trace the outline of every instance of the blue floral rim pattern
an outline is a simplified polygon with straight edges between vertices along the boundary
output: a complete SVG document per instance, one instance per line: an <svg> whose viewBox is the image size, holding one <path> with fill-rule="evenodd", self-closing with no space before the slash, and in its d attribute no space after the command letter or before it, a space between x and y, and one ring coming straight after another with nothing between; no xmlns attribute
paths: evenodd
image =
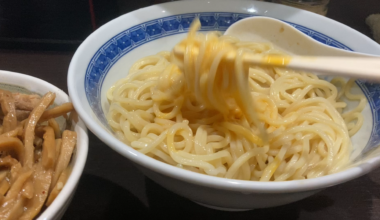
<svg viewBox="0 0 380 220"><path fill-rule="evenodd" d="M104 126L109 127L101 105L101 90L103 82L109 70L120 58L134 49L144 44L167 36L185 33L189 30L190 25L194 18L199 18L201 25L201 31L225 31L229 26L238 21L245 18L259 15L248 14L244 13L205 12L203 13L197 13L181 14L162 18L142 23L123 31L102 45L92 58L87 68L85 79L85 91L87 99L94 113ZM373 126L372 133L365 149L366 152L370 146L374 146L380 144L380 120L379 116L380 110L380 85L356 81L365 94L371 106L373 117ZM350 48L334 39L323 34L303 26L293 23L285 21L286 22L307 35L324 44L334 47L347 50L351 50Z"/></svg>

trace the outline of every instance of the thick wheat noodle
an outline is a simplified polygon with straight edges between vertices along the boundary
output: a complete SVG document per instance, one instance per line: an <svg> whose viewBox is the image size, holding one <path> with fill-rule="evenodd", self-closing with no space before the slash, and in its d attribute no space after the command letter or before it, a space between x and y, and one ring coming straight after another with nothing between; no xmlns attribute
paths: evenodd
<svg viewBox="0 0 380 220"><path fill-rule="evenodd" d="M19 194L17 199L13 207L9 207L11 208L9 212L8 218L5 218L10 220L17 219L24 211L24 204L27 199L20 194Z"/></svg>
<svg viewBox="0 0 380 220"><path fill-rule="evenodd" d="M55 136L55 138L61 138L61 132L58 122L53 118L52 118L48 120L48 125L53 128Z"/></svg>
<svg viewBox="0 0 380 220"><path fill-rule="evenodd" d="M49 192L51 192L51 191L56 184L61 173L65 170L69 163L76 143L77 136L76 132L65 130L62 135L62 140L61 149L57 163L54 170L54 174L52 179L52 183Z"/></svg>
<svg viewBox="0 0 380 220"><path fill-rule="evenodd" d="M72 103L65 103L63 104L58 106L51 109L47 110L44 112L39 120L39 122L41 122L54 118L64 115L69 112L73 111L74 108Z"/></svg>
<svg viewBox="0 0 380 220"><path fill-rule="evenodd" d="M289 56L267 43L241 42L236 38L213 32L205 34L195 33L200 26L200 22L196 18L186 38L177 44L171 52L163 52L140 59L133 64L127 76L117 81L107 92L107 98L110 104L107 114L108 123L119 139L144 154L186 170L219 177L259 181L275 181L296 180L314 178L340 171L349 164L352 145L350 137L358 132L364 120L361 112L368 102L363 94L352 94L351 89L355 80L333 79L331 83L310 73L281 68L265 67L246 63L244 56L248 53L265 56ZM359 101L359 105L349 112L345 112L347 104L341 99L345 97L354 101ZM333 83L340 86L339 90Z"/></svg>
<svg viewBox="0 0 380 220"><path fill-rule="evenodd" d="M19 175L15 182L12 185L6 195L2 201L2 205L0 208L0 219L8 219L8 218L11 214L12 207L17 203L17 201L21 199L19 196L19 192L20 192L25 182L32 176L33 172L34 171L30 170L28 171L23 171L23 173Z"/></svg>
<svg viewBox="0 0 380 220"><path fill-rule="evenodd" d="M55 134L53 128L52 128L49 126L45 126L43 129L45 132L43 136L44 141L43 142L43 149L41 158L42 164L43 165L45 169L51 169L53 168L56 155L55 149L56 151L55 140Z"/></svg>
<svg viewBox="0 0 380 220"><path fill-rule="evenodd" d="M35 130L35 134L39 137L36 137L35 140L38 138L41 140L41 145L43 150L41 156L42 164L43 164L45 168L49 169L54 167L54 165L56 158L57 154L56 150L56 146L55 132L53 128L49 126L37 126Z"/></svg>
<svg viewBox="0 0 380 220"><path fill-rule="evenodd" d="M0 181L4 180L7 176L9 172L8 170L2 170L4 171L0 171Z"/></svg>
<svg viewBox="0 0 380 220"><path fill-rule="evenodd" d="M0 184L0 193L3 197L8 190L9 190L10 186L9 182L5 179L5 178L8 173L7 171L2 171L5 173L4 177L2 177L0 181L1 181Z"/></svg>
<svg viewBox="0 0 380 220"><path fill-rule="evenodd" d="M21 126L19 127L18 127L15 129L7 132L0 135L0 138L5 137L17 137L15 136L20 135L20 130L22 133L22 129L23 130Z"/></svg>
<svg viewBox="0 0 380 220"><path fill-rule="evenodd" d="M11 175L10 182L12 184L16 181L20 174L24 172L22 171L25 171L21 165L20 162L19 162L16 160L16 163L12 164L10 171ZM13 159L15 160L16 159L12 158Z"/></svg>
<svg viewBox="0 0 380 220"><path fill-rule="evenodd" d="M46 206L49 206L54 200L58 195L62 189L66 182L71 172L72 168L71 166L68 166L61 174L58 179L57 183L53 188L46 202Z"/></svg>
<svg viewBox="0 0 380 220"><path fill-rule="evenodd" d="M34 168L34 179L33 177L34 194L33 198L30 199L25 202L25 210L19 218L21 220L29 220L31 219L39 213L43 205L47 198L49 190L51 183L53 170L51 169L46 169L43 165L41 160ZM45 150L44 148L43 151Z"/></svg>
<svg viewBox="0 0 380 220"><path fill-rule="evenodd" d="M11 151L15 152L19 161L23 161L24 159L24 146L22 142L17 138L11 137L1 137L0 140L0 151Z"/></svg>
<svg viewBox="0 0 380 220"><path fill-rule="evenodd" d="M10 156L9 154L8 156L6 156L2 158L0 158L0 167L3 166L10 167L18 163L18 161Z"/></svg>
<svg viewBox="0 0 380 220"><path fill-rule="evenodd" d="M37 107L34 108L31 113L26 123L24 134L25 155L23 165L29 168L32 168L32 164L34 163L34 148L33 144L34 136L34 130L41 116L47 108L48 106L52 104L55 98L55 94L51 92L48 92L48 93L44 95Z"/></svg>
<svg viewBox="0 0 380 220"><path fill-rule="evenodd" d="M56 165L61 151L62 141L62 140L63 139L59 138L55 140L55 150L56 148L55 153L56 151L55 156L55 158L53 167L55 168Z"/></svg>
<svg viewBox="0 0 380 220"><path fill-rule="evenodd" d="M29 199L33 198L34 194L34 185L33 181L27 181L24 185L22 191L20 192L22 196L28 199Z"/></svg>
<svg viewBox="0 0 380 220"><path fill-rule="evenodd" d="M4 133L12 130L16 128L17 126L17 122L16 111L15 107L14 100L11 93L7 91L1 90L0 91L0 95L2 112L4 113L3 124L3 128L2 132Z"/></svg>

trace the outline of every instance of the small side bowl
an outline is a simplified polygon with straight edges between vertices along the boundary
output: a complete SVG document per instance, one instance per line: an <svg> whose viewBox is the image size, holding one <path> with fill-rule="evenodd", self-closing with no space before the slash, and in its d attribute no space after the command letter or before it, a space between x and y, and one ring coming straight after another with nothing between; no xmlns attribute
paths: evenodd
<svg viewBox="0 0 380 220"><path fill-rule="evenodd" d="M86 126L79 117L77 122L73 121L72 124L72 128L77 134L77 141L76 150L73 156L71 163L73 163L73 168L70 176L62 190L52 204L44 210L36 219L52 219L56 220L61 219L68 206L69 205L74 194L78 183L83 171L87 157L88 151L88 143L89 143ZM49 83L40 79L24 74L0 70L0 83L10 87L25 89L31 92L43 95L48 92L54 92L56 95L55 104L60 104L71 101L64 91Z"/></svg>

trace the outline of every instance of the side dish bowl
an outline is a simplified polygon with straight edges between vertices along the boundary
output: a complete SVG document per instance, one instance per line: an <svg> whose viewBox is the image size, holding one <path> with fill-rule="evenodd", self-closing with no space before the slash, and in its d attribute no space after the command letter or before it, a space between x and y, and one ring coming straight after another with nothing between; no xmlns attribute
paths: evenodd
<svg viewBox="0 0 380 220"><path fill-rule="evenodd" d="M88 140L87 129L82 120L79 117L78 120L73 119L71 129L77 133L77 139L76 150L75 150L71 161L72 165L72 171L66 183L52 204L48 207L43 206L43 209L36 219L61 219L61 218L68 207L75 193L76 188L83 171L87 157L88 149ZM49 83L40 79L24 74L0 70L0 88L15 92L22 92L24 91L42 95L50 91L56 94L55 104L62 104L70 101L69 97L64 91Z"/></svg>

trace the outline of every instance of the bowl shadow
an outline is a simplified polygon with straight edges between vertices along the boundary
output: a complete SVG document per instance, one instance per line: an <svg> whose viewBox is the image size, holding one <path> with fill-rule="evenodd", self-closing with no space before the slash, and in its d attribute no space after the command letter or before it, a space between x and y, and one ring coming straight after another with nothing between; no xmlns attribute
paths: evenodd
<svg viewBox="0 0 380 220"><path fill-rule="evenodd" d="M125 219L133 216L140 219L147 219L149 209L145 207L141 201L126 189L106 179L94 175L84 174L79 182L77 190L71 203L68 209L61 220L71 219L90 219L94 220L101 219Z"/></svg>

